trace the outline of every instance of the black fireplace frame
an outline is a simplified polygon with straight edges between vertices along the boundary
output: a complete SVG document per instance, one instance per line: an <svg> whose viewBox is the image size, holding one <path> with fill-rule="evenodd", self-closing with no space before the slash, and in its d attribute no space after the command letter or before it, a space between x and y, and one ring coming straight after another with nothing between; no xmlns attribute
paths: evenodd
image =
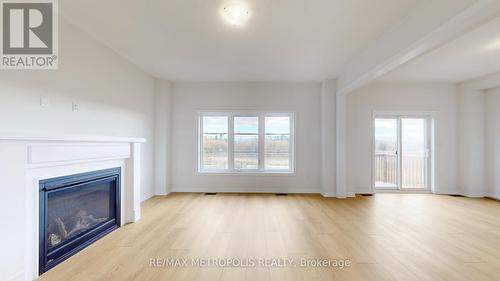
<svg viewBox="0 0 500 281"><path fill-rule="evenodd" d="M41 180L39 182L39 273L40 275L52 268L106 235L120 227L121 219L121 197L120 193L121 179L121 167L113 168L54 178ZM49 192L59 191L93 183L116 181L116 185L114 191L116 199L115 206L115 218L106 222L83 235L70 240L54 250L49 254L53 254L61 251L65 253L53 259L48 258L48 253L46 237L47 229L47 202Z"/></svg>

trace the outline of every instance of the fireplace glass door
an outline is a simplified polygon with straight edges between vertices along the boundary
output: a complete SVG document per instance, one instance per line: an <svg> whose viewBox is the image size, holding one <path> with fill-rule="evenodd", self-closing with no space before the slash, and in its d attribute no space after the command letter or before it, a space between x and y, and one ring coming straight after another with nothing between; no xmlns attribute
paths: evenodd
<svg viewBox="0 0 500 281"><path fill-rule="evenodd" d="M40 197L41 205L40 227L41 249L40 254L41 264L40 271L44 271L63 260L67 257L88 245L119 226L119 174L113 169L66 177L43 181Z"/></svg>

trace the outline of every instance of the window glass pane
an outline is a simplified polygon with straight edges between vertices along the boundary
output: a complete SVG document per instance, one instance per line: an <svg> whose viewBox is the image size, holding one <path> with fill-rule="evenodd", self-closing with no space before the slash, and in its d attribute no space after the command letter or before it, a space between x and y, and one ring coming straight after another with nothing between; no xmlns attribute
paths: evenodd
<svg viewBox="0 0 500 281"><path fill-rule="evenodd" d="M251 117L234 117L234 168L243 170L258 169L258 154L259 150L258 146L259 138L259 120L257 116L253 116Z"/></svg>
<svg viewBox="0 0 500 281"><path fill-rule="evenodd" d="M391 119L377 118L375 121L375 159L374 163L375 185L378 188L397 188L398 184L398 119Z"/></svg>
<svg viewBox="0 0 500 281"><path fill-rule="evenodd" d="M203 141L202 145L203 151L203 159L202 168L206 170L228 169L228 116L203 116Z"/></svg>
<svg viewBox="0 0 500 281"><path fill-rule="evenodd" d="M426 188L427 154L426 129L426 120L422 118L404 118L401 120L402 124L401 132L402 136L401 142L402 150L402 161L401 165L402 171L402 188Z"/></svg>
<svg viewBox="0 0 500 281"><path fill-rule="evenodd" d="M257 116L253 116L251 117L234 117L234 128L235 134L258 134L258 118Z"/></svg>
<svg viewBox="0 0 500 281"><path fill-rule="evenodd" d="M206 134L212 134L210 133L218 134L222 133L223 134L227 134L228 132L228 117L226 116L204 116L203 119L203 133Z"/></svg>
<svg viewBox="0 0 500 281"><path fill-rule="evenodd" d="M286 116L284 117L266 117L265 120L265 128L266 134L290 134L290 117Z"/></svg>
<svg viewBox="0 0 500 281"><path fill-rule="evenodd" d="M290 117L265 117L265 169L272 170L290 170Z"/></svg>

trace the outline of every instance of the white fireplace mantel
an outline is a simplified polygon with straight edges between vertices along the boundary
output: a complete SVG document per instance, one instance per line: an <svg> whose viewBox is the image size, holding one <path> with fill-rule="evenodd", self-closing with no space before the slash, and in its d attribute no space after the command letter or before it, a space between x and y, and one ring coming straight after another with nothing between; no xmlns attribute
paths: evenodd
<svg viewBox="0 0 500 281"><path fill-rule="evenodd" d="M2 193L0 197L0 209L2 216L0 238L4 245L0 257L0 276L6 280L11 281L32 280L38 277L38 246L39 226L38 222L39 210L39 180L117 167L121 167L121 210L122 224L135 222L140 219L140 209L141 143L147 141L142 138L60 135L0 134L0 189Z"/></svg>
<svg viewBox="0 0 500 281"><path fill-rule="evenodd" d="M48 134L44 135L28 133L14 133L10 134L0 133L0 140L21 141L49 141L72 142L101 142L108 143L106 142L125 143L142 143L147 142L145 138L122 137L104 136L75 135L53 134Z"/></svg>

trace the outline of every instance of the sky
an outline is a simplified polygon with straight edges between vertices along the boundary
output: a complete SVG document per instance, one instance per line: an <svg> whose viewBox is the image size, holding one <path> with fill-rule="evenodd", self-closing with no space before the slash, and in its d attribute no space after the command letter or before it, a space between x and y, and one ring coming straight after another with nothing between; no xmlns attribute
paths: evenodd
<svg viewBox="0 0 500 281"><path fill-rule="evenodd" d="M416 150L420 150L424 149L425 143L425 119L402 118L402 137L403 145L405 149ZM397 141L397 119L375 119L375 137L378 142L387 142L393 144ZM389 145L388 147L392 147L394 145Z"/></svg>
<svg viewBox="0 0 500 281"><path fill-rule="evenodd" d="M222 116L203 116L203 133L217 133L228 134L228 117ZM290 117L265 117L265 126L266 134L290 134ZM235 126L234 127L235 133L238 134L248 133L253 134L253 133L258 134L258 117L234 117Z"/></svg>

